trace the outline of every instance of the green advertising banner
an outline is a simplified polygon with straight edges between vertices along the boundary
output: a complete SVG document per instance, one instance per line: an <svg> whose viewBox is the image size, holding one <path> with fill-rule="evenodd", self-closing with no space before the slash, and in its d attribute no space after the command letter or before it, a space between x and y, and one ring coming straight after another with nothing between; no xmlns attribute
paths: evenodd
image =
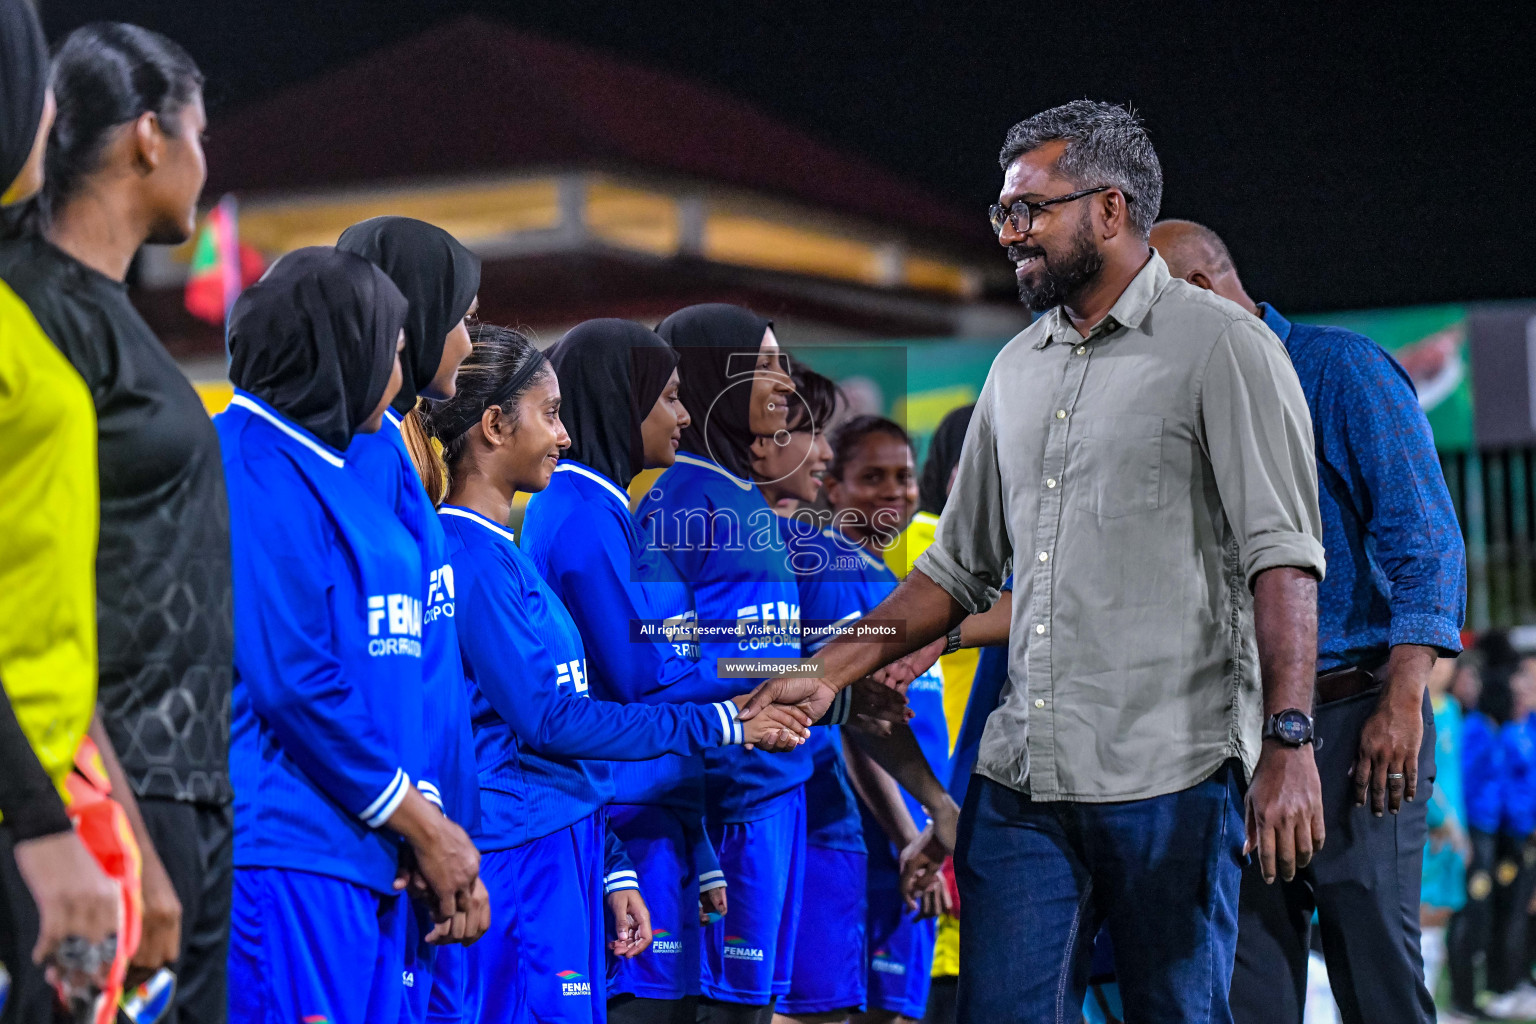
<svg viewBox="0 0 1536 1024"><path fill-rule="evenodd" d="M1467 339L1467 306L1445 305L1317 314L1297 317L1297 321L1339 326L1368 336L1394 355L1411 377L1440 451L1468 451L1474 446L1473 401Z"/></svg>
<svg viewBox="0 0 1536 1024"><path fill-rule="evenodd" d="M793 353L815 370L839 382L855 412L873 412L889 416L906 426L916 446L919 464L925 453L929 437L947 412L976 400L993 360L1008 338L981 340L927 339L830 346L798 346Z"/></svg>
<svg viewBox="0 0 1536 1024"><path fill-rule="evenodd" d="M815 370L841 383L855 412L876 412L901 421L912 435L921 462L929 437L946 412L975 401L995 356L1009 338L979 340L919 339L850 344L797 346L793 353ZM1467 306L1446 305L1300 315L1296 321L1339 326L1368 336L1394 355L1411 377L1441 451L1467 451L1473 447L1473 422L1467 337Z"/></svg>

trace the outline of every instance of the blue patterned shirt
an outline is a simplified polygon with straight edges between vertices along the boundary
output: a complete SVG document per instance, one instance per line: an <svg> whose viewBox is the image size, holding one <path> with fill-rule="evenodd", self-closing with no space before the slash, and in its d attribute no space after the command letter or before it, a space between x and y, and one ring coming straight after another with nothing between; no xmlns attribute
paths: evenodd
<svg viewBox="0 0 1536 1024"><path fill-rule="evenodd" d="M1459 635L1465 612L1466 576L1464 544L1427 423L1408 375L1392 356L1365 336L1341 328L1291 323L1265 303L1259 306L1263 320L1285 344L1299 378L1313 422L1320 482L1319 495L1328 568L1318 596L1318 671L1362 663L1372 666L1385 660L1390 645L1423 644L1451 654L1461 651Z"/></svg>

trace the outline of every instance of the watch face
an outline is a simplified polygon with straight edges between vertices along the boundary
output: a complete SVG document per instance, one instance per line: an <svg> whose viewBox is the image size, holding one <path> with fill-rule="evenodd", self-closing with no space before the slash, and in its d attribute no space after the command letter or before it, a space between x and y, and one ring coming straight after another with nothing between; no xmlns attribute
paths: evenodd
<svg viewBox="0 0 1536 1024"><path fill-rule="evenodd" d="M1311 737L1311 723L1303 713L1291 709L1275 716L1273 731L1276 737L1289 744L1299 745Z"/></svg>

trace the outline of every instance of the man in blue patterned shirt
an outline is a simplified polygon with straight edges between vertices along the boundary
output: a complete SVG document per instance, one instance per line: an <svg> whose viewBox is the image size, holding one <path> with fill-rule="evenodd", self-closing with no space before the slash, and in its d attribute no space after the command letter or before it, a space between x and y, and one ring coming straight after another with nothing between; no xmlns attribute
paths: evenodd
<svg viewBox="0 0 1536 1024"><path fill-rule="evenodd" d="M1169 220L1155 226L1150 240L1174 275L1222 296L1261 318L1285 344L1301 383L1313 421L1327 567L1318 594L1318 679L1314 731L1328 841L1295 880L1266 886L1255 865L1244 872L1231 1006L1236 1024L1302 1020L1312 916L1316 909L1333 992L1344 1021L1432 1022L1436 1012L1422 977L1418 912L1428 796L1434 775L1432 715L1425 687L1436 657L1459 652L1466 588L1464 545L1424 414L1404 368L1367 337L1338 328L1293 324L1269 305L1252 301L1244 289L1226 247L1215 233L1193 222Z"/></svg>

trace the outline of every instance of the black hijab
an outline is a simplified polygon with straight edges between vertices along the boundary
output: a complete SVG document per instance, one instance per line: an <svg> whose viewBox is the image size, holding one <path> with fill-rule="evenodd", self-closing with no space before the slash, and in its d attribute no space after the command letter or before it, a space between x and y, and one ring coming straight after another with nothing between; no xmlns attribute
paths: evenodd
<svg viewBox="0 0 1536 1024"><path fill-rule="evenodd" d="M598 472L624 489L645 466L641 425L661 395L678 361L678 355L655 333L637 323L620 319L595 319L574 327L547 355L559 379L562 398L560 416L571 438L570 458Z"/></svg>
<svg viewBox="0 0 1536 1024"><path fill-rule="evenodd" d="M682 432L680 449L713 460L741 479L752 480L750 445L755 437L750 427L750 371L755 367L765 331L773 322L735 305L712 303L686 307L668 316L657 328L657 333L679 353L680 399L693 420Z"/></svg>
<svg viewBox="0 0 1536 1024"><path fill-rule="evenodd" d="M278 260L257 283L244 291L234 304L228 329L231 383L256 396L336 450L345 451L359 426L373 413L389 382L399 333L407 320L408 302L384 272L361 257L327 246L297 249Z"/></svg>
<svg viewBox="0 0 1536 1024"><path fill-rule="evenodd" d="M401 356L404 384L391 405L403 414L415 406L419 391L431 383L441 362L446 336L466 314L480 287L481 260L445 230L423 221L397 216L380 216L352 225L339 237L337 249L359 255L383 270L407 298L411 307L405 324L406 344Z"/></svg>
<svg viewBox="0 0 1536 1024"><path fill-rule="evenodd" d="M975 406L971 404L953 410L943 418L931 439L929 449L919 479L919 510L936 516L941 514L945 505L950 476L959 460L965 437Z"/></svg>
<svg viewBox="0 0 1536 1024"><path fill-rule="evenodd" d="M32 9L25 0L0 0L0 196L7 192L20 173L33 149L42 115L49 76L49 61L42 30Z"/></svg>

